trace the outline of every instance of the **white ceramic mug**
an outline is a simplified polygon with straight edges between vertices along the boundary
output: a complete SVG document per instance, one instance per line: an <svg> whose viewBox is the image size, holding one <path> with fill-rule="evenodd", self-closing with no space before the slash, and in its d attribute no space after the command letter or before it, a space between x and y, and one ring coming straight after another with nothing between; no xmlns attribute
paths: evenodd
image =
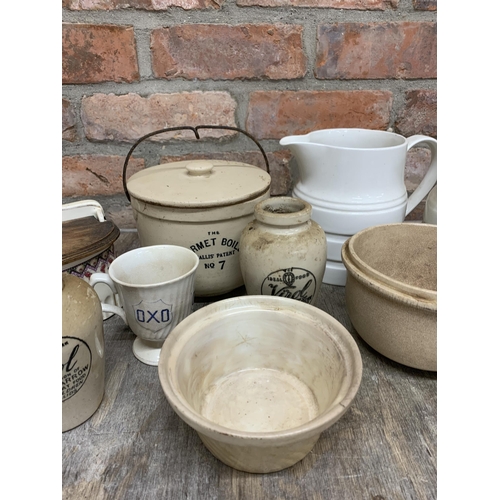
<svg viewBox="0 0 500 500"><path fill-rule="evenodd" d="M180 246L170 245L155 245L134 249L119 256L110 265L108 273L94 273L90 279L90 284L94 286L99 283L106 283L117 296L122 307L105 303L101 303L103 312L118 314L137 337L133 345L133 353L141 361L147 364L157 366L160 351L166 337L175 326L192 312L194 297L195 274L200 260L192 250Z"/></svg>

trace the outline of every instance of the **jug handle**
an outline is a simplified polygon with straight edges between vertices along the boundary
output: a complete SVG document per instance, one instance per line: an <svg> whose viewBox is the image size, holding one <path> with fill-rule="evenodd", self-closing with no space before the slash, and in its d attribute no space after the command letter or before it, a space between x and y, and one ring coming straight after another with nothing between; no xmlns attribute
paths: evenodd
<svg viewBox="0 0 500 500"><path fill-rule="evenodd" d="M407 150L420 144L425 144L430 148L431 154L431 163L424 177L419 185L408 199L407 203L406 214L407 215L417 206L430 191L437 181L437 140L433 138L423 135L413 135L407 139Z"/></svg>
<svg viewBox="0 0 500 500"><path fill-rule="evenodd" d="M127 198L130 202L130 195L128 191L126 180L126 174L128 163L133 152L139 144L148 138L155 135L167 132L183 130L191 130L195 135L196 139L200 139L200 136L198 132L201 129L209 129L230 130L239 132L250 138L258 147L264 158L267 173L270 173L269 168L269 164L267 156L263 148L257 140L249 133L241 129L236 127L217 125L199 125L195 127L187 126L183 126L160 129L147 134L138 139L132 146L125 159L122 176L122 182L124 191Z"/></svg>

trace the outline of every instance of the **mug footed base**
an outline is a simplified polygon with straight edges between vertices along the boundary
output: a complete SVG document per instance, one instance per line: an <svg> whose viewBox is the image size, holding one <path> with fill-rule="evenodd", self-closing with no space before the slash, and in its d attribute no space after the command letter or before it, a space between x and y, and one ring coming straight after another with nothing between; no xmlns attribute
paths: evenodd
<svg viewBox="0 0 500 500"><path fill-rule="evenodd" d="M161 350L164 340L158 341L150 341L142 339L138 337L134 341L132 349L134 356L140 361L148 365L154 366L158 366L159 359Z"/></svg>

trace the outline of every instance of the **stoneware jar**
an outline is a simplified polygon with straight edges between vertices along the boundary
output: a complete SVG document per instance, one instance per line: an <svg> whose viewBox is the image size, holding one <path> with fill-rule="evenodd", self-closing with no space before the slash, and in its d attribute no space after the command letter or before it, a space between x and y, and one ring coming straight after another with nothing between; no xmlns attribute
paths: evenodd
<svg viewBox="0 0 500 500"><path fill-rule="evenodd" d="M199 297L222 295L243 285L239 262L240 243L239 238L246 224L253 219L255 204L270 196L271 175L257 166L239 162L213 159L199 159L156 165L136 173L127 180L125 162L123 174L125 192L131 203L141 246L162 245L174 245L189 248L198 255L200 261L195 280L195 295ZM268 167L267 157L263 155Z"/></svg>
<svg viewBox="0 0 500 500"><path fill-rule="evenodd" d="M75 276L63 273L62 278L62 432L67 431L76 427L84 422L93 415L98 408L103 398L104 392L104 352L103 321L101 303L99 297L92 287L84 280Z"/></svg>
<svg viewBox="0 0 500 500"><path fill-rule="evenodd" d="M321 227L311 219L312 208L310 204L300 199L289 197L274 197L263 201L256 205L254 212L255 219L248 224L242 234L240 242L240 265L247 293L251 295L270 295L291 298L314 305L316 301L324 275L327 257L327 247L325 233Z"/></svg>

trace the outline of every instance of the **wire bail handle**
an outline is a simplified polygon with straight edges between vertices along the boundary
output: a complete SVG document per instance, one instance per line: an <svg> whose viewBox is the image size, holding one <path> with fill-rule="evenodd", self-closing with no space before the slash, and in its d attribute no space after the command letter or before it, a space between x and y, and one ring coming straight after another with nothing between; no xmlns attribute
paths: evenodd
<svg viewBox="0 0 500 500"><path fill-rule="evenodd" d="M192 130L197 140L201 139L198 131L201 129L211 129L230 130L240 132L248 137L257 145L263 156L265 161L267 174L269 171L269 164L268 159L264 150L260 144L252 135L245 131L236 127L217 125L200 125L195 127L185 126L174 127L161 129L147 134L138 139L132 146L127 155L124 162L122 178L123 187L126 197L130 202L130 196L127 188L126 175L128 164L133 152L140 143L152 136L163 133L168 132L182 130Z"/></svg>

